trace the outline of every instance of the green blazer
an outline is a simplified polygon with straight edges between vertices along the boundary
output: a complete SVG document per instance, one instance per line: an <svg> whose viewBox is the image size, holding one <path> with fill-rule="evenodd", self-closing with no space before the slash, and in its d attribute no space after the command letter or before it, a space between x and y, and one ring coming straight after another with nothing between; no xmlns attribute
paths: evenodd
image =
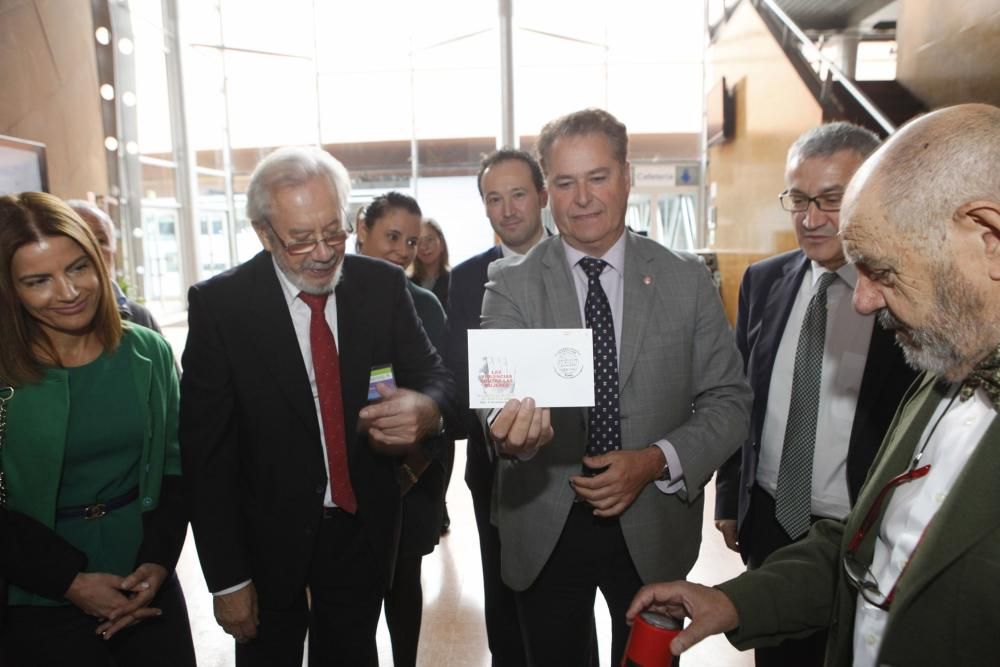
<svg viewBox="0 0 1000 667"><path fill-rule="evenodd" d="M995 664L1000 653L1000 519L1000 421L994 420L929 526L923 541L901 578L890 611L878 660L879 665L919 666ZM816 523L806 540L778 551L759 569L718 586L736 603L742 625L728 637L740 649L771 645L785 638L806 636L822 626L830 629L825 664L829 667L851 666L856 593L845 577L842 564L847 545L887 481L907 468L920 437L945 392L935 376L925 374L917 380L897 413L856 504L845 523L829 520ZM872 526L858 550L859 560L871 563L878 526Z"/></svg>
<svg viewBox="0 0 1000 667"><path fill-rule="evenodd" d="M172 570L183 543L186 521L182 499L179 494L180 456L177 434L179 395L179 385L171 348L159 334L142 327L127 325L117 354L128 355L135 387L146 428L140 467L139 498L144 514L144 537L137 562L157 562ZM62 469L69 409L68 371L62 369L48 369L40 382L16 388L14 397L8 405L8 431L3 458L8 494L7 510L29 516L50 529L55 527L56 504Z"/></svg>

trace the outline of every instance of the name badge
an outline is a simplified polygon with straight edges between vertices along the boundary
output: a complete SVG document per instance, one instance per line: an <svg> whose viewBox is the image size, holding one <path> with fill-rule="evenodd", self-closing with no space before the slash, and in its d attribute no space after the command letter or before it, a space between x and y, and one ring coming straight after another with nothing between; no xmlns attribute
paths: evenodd
<svg viewBox="0 0 1000 667"><path fill-rule="evenodd" d="M378 391L377 386L382 385L394 389L396 388L393 373L392 365L373 366L370 372L370 379L367 400L377 400L381 398L381 394Z"/></svg>

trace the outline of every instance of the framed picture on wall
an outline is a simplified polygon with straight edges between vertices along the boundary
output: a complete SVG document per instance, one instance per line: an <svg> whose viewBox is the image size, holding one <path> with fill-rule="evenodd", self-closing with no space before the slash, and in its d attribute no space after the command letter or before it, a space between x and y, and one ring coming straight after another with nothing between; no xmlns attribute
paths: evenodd
<svg viewBox="0 0 1000 667"><path fill-rule="evenodd" d="M0 135L0 195L28 191L49 192L45 144Z"/></svg>

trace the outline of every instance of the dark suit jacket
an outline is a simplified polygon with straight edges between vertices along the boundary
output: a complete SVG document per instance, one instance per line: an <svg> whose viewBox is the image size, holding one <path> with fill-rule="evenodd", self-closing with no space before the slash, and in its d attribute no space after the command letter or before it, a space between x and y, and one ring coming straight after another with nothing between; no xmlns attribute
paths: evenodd
<svg viewBox="0 0 1000 667"><path fill-rule="evenodd" d="M716 519L738 519L741 530L750 505L751 489L755 483L761 437L775 357L797 292L811 262L799 249L761 261L748 268L741 284L736 336L748 381L754 392L749 436L741 449L720 470L717 477ZM876 322L874 326L851 434L847 462L847 480L851 504L855 500L900 400L917 374L907 366L892 333L885 330ZM740 533L741 551L745 557L751 536Z"/></svg>
<svg viewBox="0 0 1000 667"><path fill-rule="evenodd" d="M445 359L456 380L460 405L463 409L461 417L451 430L455 439L467 438L467 451L465 479L474 494L477 489L488 491L492 484L493 467L488 455L485 437L475 412L468 410L468 346L467 331L480 329L480 317L488 267L494 261L502 257L501 247L497 245L461 263L452 270L445 350Z"/></svg>
<svg viewBox="0 0 1000 667"><path fill-rule="evenodd" d="M431 552L439 541L444 513L444 498L454 452L454 442L449 438L440 437L431 442L424 443L425 450L433 455L428 466L420 476L419 481L405 494L403 502L403 520L399 551L400 555L425 555ZM433 292L408 281L407 288L412 299L419 319L431 343L440 355L443 348L446 322L445 313L440 302Z"/></svg>
<svg viewBox="0 0 1000 667"><path fill-rule="evenodd" d="M900 580L890 609L877 664L898 667L994 665L1000 652L1000 585L1000 421L994 419L932 521ZM737 606L741 625L728 639L740 649L771 645L790 637L798 637L829 627L825 666L846 667L852 664L856 591L848 582L841 566L846 548L888 480L908 468L918 441L945 392L934 376L923 376L901 406L856 503L845 523L829 520L818 522L806 539L775 552L762 567L718 586ZM879 524L875 523L857 549L857 558L866 565L872 561Z"/></svg>
<svg viewBox="0 0 1000 667"><path fill-rule="evenodd" d="M252 578L263 604L281 607L303 591L322 514L322 503L327 479L314 402L289 312L269 253L263 252L241 266L192 287L189 293L189 334L184 354L180 430L184 471L192 509L192 524L208 589L218 591ZM453 382L420 326L401 271L381 261L346 255L342 279L336 289L341 379L351 481L358 503L358 516L386 585L391 581L399 533L400 493L396 478L397 459L375 453L364 435L356 435L359 410L366 404L371 367L391 362L398 386L419 390L434 399L446 418L454 413Z"/></svg>

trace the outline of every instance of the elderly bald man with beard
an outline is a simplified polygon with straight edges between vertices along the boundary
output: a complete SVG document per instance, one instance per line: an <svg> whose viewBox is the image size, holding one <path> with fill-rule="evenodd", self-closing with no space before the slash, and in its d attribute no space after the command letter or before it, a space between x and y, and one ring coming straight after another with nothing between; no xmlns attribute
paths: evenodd
<svg viewBox="0 0 1000 667"><path fill-rule="evenodd" d="M824 520L814 525L807 539L777 551L758 569L712 588L681 582L647 586L638 593L627 615L630 619L646 607L678 617L691 616L692 623L670 646L678 654L709 635L722 632L740 649L755 648L829 628L825 665L995 665L1000 650L1000 422L995 419L1000 401L1000 169L1000 109L986 105L960 105L922 116L900 130L857 171L846 193L842 213L845 254L859 269L853 304L860 313L876 312L883 325L893 329L909 363L924 371L903 400L857 502L845 521Z"/></svg>

